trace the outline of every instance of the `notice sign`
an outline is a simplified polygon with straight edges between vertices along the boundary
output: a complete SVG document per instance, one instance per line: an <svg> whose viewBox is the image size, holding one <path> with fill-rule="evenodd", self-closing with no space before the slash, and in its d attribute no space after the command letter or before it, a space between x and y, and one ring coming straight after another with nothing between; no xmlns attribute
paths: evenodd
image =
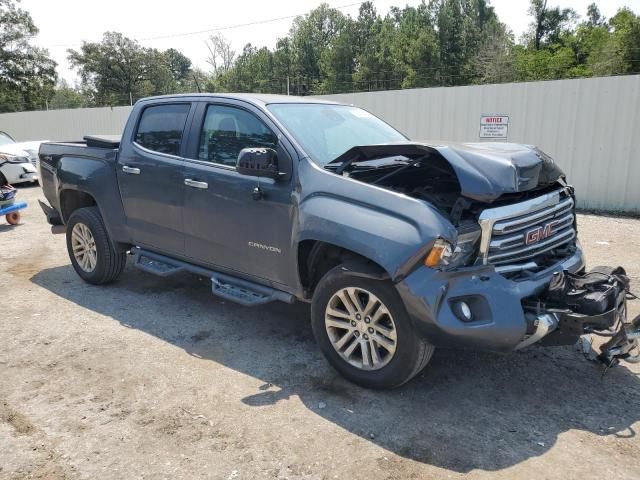
<svg viewBox="0 0 640 480"><path fill-rule="evenodd" d="M504 115L482 115L480 121L480 129L479 138L507 138L508 134L509 117Z"/></svg>

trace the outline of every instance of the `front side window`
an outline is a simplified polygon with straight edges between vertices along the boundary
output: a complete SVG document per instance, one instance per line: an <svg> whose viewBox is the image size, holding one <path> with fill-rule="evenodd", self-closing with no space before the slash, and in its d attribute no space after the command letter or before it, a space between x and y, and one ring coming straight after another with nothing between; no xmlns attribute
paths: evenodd
<svg viewBox="0 0 640 480"><path fill-rule="evenodd" d="M240 151L244 148L277 148L277 137L263 122L254 115L244 110L232 107L216 105L208 105L200 137L200 142L197 159L231 166L235 166Z"/></svg>
<svg viewBox="0 0 640 480"><path fill-rule="evenodd" d="M156 152L173 155L179 155L183 133L187 118L190 108L190 104L169 104L163 105L151 106L144 109L138 127L135 138L135 142L148 149Z"/></svg>

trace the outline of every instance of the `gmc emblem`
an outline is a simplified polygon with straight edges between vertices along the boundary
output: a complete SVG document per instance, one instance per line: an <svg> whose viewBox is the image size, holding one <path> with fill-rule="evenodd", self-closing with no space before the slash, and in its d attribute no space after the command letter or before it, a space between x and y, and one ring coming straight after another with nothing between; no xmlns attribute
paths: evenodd
<svg viewBox="0 0 640 480"><path fill-rule="evenodd" d="M525 233L525 245L530 245L541 241L549 237L553 234L553 226L552 222L547 224L530 230Z"/></svg>

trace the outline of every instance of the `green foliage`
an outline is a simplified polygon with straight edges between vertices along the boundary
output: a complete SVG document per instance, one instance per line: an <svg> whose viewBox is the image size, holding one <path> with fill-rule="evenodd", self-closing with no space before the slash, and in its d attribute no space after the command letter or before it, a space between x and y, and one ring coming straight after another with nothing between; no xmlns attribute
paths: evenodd
<svg viewBox="0 0 640 480"><path fill-rule="evenodd" d="M621 9L608 23L595 4L589 5L583 22L571 8L549 7L546 0L531 0L529 12L533 20L529 30L517 44L508 27L499 20L489 0L424 0L417 7L393 8L385 17L378 14L372 2L362 2L358 16L354 19L325 4L295 20L288 36L280 40L274 51L246 47L243 53L224 75L212 80L209 87L216 90L285 93L288 78L291 93L301 95L355 91L541 80L635 73L640 72L640 17L627 9Z"/></svg>
<svg viewBox="0 0 640 480"><path fill-rule="evenodd" d="M344 92L541 80L640 73L640 17L625 7L610 19L604 18L595 3L589 5L582 22L574 10L557 6L549 7L546 0L530 0L531 27L517 43L507 25L500 22L489 0L424 0L415 7L392 7L387 15L380 15L371 1L363 2L355 19L325 4L294 20L287 36L279 39L273 49L247 44L238 55L222 34L212 35L206 43L209 53L210 72L193 69L190 60L175 49L161 51L145 47L117 32L106 32L101 42L83 44L79 50L69 50L69 59L80 75L81 83L76 89L61 81L55 89L55 65L43 51L29 45L29 40L38 32L29 14L16 7L17 0L0 0L0 112L43 107L48 100L50 108L68 108L78 106L123 105L145 96L169 93L235 91L303 95Z"/></svg>
<svg viewBox="0 0 640 480"><path fill-rule="evenodd" d="M477 78L474 60L489 43L500 46L506 55L506 47L512 43L507 28L500 23L488 0L431 0L414 7L394 8L384 17L377 13L372 2L361 3L358 16L355 20L324 3L304 16L295 19L288 36L280 40L274 51L260 50L261 54L253 47L246 47L230 69L211 82L211 88L216 90L286 92L286 82L288 78L290 93L301 95L353 91L465 84ZM486 71L501 60L482 64Z"/></svg>
<svg viewBox="0 0 640 480"><path fill-rule="evenodd" d="M106 32L101 43L90 43L84 42L79 51L73 50L68 51L71 65L79 71L82 89L90 99L92 105L97 106L126 104L146 96L172 93L183 90L183 84L190 84L191 61L175 49L163 51L142 47L139 43L116 32Z"/></svg>
<svg viewBox="0 0 640 480"><path fill-rule="evenodd" d="M90 106L90 99L79 89L71 87L64 79L61 79L56 87L55 92L49 103L49 108L52 109L78 108Z"/></svg>
<svg viewBox="0 0 640 480"><path fill-rule="evenodd" d="M38 31L29 13L18 7L19 0L0 0L0 112L6 112L23 110L44 109L48 99L52 96L57 77L55 71L56 63L49 58L47 51L34 46L29 43Z"/></svg>
<svg viewBox="0 0 640 480"><path fill-rule="evenodd" d="M525 37L525 44L514 46L514 57L515 79L520 81L616 75L640 72L640 17L627 8L622 9L607 22L595 4L588 5L586 19L574 27L576 13L568 9L553 8L545 10L546 2L539 0L532 0L531 12L534 18L530 31ZM536 38L541 40L536 48Z"/></svg>

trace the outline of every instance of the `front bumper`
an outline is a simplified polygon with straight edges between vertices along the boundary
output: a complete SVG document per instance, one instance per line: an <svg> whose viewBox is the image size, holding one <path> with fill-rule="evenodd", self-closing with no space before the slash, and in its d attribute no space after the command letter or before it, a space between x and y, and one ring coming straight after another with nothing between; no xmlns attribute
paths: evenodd
<svg viewBox="0 0 640 480"><path fill-rule="evenodd" d="M29 164L25 163L20 165L22 172L19 176L18 180L13 183L37 182L39 179L37 171L33 165L29 163Z"/></svg>
<svg viewBox="0 0 640 480"><path fill-rule="evenodd" d="M24 173L20 175L19 180L18 182L13 182L16 183L37 182L39 179L37 173L33 173L29 172L30 173Z"/></svg>
<svg viewBox="0 0 640 480"><path fill-rule="evenodd" d="M396 285L418 334L424 337L437 347L459 347L504 352L514 350L527 335L527 322L522 302L526 298L542 294L548 285L554 272L565 270L576 273L585 267L583 252L578 243L573 255L525 280L513 281L496 272L493 265L474 266L454 271L440 271L424 267L420 268ZM455 301L463 300L471 306L474 315L471 322L462 321L454 312Z"/></svg>

